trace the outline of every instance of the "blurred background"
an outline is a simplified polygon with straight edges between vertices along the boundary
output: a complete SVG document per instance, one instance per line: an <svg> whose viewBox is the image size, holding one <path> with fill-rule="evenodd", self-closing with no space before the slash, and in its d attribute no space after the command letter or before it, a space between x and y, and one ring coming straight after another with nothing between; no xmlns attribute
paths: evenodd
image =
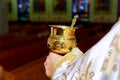
<svg viewBox="0 0 120 80"><path fill-rule="evenodd" d="M22 78L20 78L21 72L25 77L26 73L30 73L29 70L31 70L31 66L27 66L28 70L28 71L23 68L17 71L15 70L17 69L35 61L40 60L39 64L43 67L36 68L35 66L36 71L44 70L43 64L46 56L49 52L49 50L47 46L47 40L50 33L50 29L49 25L56 25L54 24L61 25L65 25L70 26L73 18L76 15L78 15L77 21L75 26L78 27L75 34L77 39L77 46L84 52L85 52L98 41L105 35L118 20L120 15L120 0L0 0L0 63L5 69L6 70L11 72L18 77L19 77L20 80L24 80L22 76ZM45 74L43 74L42 78L46 78ZM29 76L32 79L27 79L30 80L36 80L38 79L33 79ZM34 69L32 72L37 75L39 73L34 73ZM36 77L40 77L39 78L38 80L42 77L36 76ZM44 80L49 80L47 79L41 79ZM41 73L43 72L38 72ZM32 73L31 76L33 75Z"/></svg>

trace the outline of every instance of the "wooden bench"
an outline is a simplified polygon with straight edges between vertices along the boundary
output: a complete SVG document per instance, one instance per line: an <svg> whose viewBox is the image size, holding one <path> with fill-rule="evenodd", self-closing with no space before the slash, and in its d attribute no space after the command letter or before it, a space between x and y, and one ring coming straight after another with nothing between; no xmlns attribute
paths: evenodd
<svg viewBox="0 0 120 80"><path fill-rule="evenodd" d="M21 33L16 34L12 33L3 35L0 36L0 64L4 66L3 67L5 68L5 70L9 71L18 67L24 65L28 63L44 56L48 54L49 50L47 47L47 41L49 34L49 32L43 28L43 29L41 28L42 31L38 33L30 34L29 33L25 34L19 34Z"/></svg>

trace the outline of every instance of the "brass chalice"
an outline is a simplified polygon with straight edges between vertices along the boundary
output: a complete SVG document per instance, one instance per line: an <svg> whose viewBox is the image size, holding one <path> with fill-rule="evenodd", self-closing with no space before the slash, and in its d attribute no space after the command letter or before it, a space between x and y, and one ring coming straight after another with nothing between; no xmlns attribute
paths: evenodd
<svg viewBox="0 0 120 80"><path fill-rule="evenodd" d="M63 55L69 52L74 48L75 48L77 44L76 43L75 31L76 27L73 27L74 23L71 24L73 25L69 26L57 25L50 25L51 29L51 32L49 37L48 40L47 44L49 48L51 51L59 54L63 54ZM73 22L74 20L75 20L74 18Z"/></svg>

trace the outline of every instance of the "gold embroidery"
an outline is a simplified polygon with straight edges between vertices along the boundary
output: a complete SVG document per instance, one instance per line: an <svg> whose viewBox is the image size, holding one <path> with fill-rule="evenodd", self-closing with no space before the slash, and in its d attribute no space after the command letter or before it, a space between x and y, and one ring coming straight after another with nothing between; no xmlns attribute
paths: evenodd
<svg viewBox="0 0 120 80"><path fill-rule="evenodd" d="M67 78L67 74L65 73L63 73L63 75L65 78L66 79Z"/></svg>
<svg viewBox="0 0 120 80"><path fill-rule="evenodd" d="M55 80L59 80L60 76L61 77L65 80L66 80L67 76L67 75L68 74L64 73L62 74L55 79Z"/></svg>
<svg viewBox="0 0 120 80"><path fill-rule="evenodd" d="M79 66L77 72L80 73L80 68Z"/></svg>
<svg viewBox="0 0 120 80"><path fill-rule="evenodd" d="M82 76L85 76L85 73L83 73Z"/></svg>
<svg viewBox="0 0 120 80"><path fill-rule="evenodd" d="M75 80L73 79L78 80L79 80L79 73L76 71L73 75L71 79L69 80ZM75 76L76 73L78 76Z"/></svg>
<svg viewBox="0 0 120 80"><path fill-rule="evenodd" d="M112 69L115 73L117 70L117 64L114 64L114 65Z"/></svg>
<svg viewBox="0 0 120 80"><path fill-rule="evenodd" d="M94 72L90 72L89 75L90 75L89 79L92 80L93 76L95 75Z"/></svg>
<svg viewBox="0 0 120 80"><path fill-rule="evenodd" d="M76 76L75 79L75 80L79 80Z"/></svg>
<svg viewBox="0 0 120 80"><path fill-rule="evenodd" d="M81 76L79 79L80 80L82 80Z"/></svg>
<svg viewBox="0 0 120 80"><path fill-rule="evenodd" d="M83 79L80 77L79 76L79 71L78 70L72 75L71 80L74 80L75 77L75 80L79 80L80 78ZM75 75L76 73L77 75L78 76Z"/></svg>
<svg viewBox="0 0 120 80"><path fill-rule="evenodd" d="M117 52L120 52L120 36L118 36L120 35L116 36L116 38L113 44L114 44L114 46Z"/></svg>
<svg viewBox="0 0 120 80"><path fill-rule="evenodd" d="M111 52L110 50L108 56L111 57L112 55L112 51L111 53L112 49Z"/></svg>
<svg viewBox="0 0 120 80"><path fill-rule="evenodd" d="M112 68L115 57L115 53L116 53L114 49L110 51L109 52L109 56L110 54L109 58L105 58L102 68L102 72L103 70L107 75L111 72L110 71Z"/></svg>
<svg viewBox="0 0 120 80"><path fill-rule="evenodd" d="M68 66L72 64L73 64L73 63L76 59L78 56L82 56L82 54L83 54L80 50L79 53L76 53L72 51L72 52L67 53L64 57L63 55L63 58L60 59L55 66L54 71L62 65L62 63L66 62L66 65ZM68 60L70 62L67 63Z"/></svg>
<svg viewBox="0 0 120 80"><path fill-rule="evenodd" d="M88 71L92 63L92 62L91 60L87 67L85 75L85 80L88 80Z"/></svg>
<svg viewBox="0 0 120 80"><path fill-rule="evenodd" d="M104 72L107 68L107 64L108 66L109 59L105 59L103 64L102 69Z"/></svg>

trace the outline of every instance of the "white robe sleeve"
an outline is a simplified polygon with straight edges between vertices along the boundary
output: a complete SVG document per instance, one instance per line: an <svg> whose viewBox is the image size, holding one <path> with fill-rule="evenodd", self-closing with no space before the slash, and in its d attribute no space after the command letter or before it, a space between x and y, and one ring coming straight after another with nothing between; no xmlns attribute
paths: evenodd
<svg viewBox="0 0 120 80"><path fill-rule="evenodd" d="M55 70L54 74L52 78L52 80L120 80L120 48L120 22L117 22L109 32L97 43L90 49L84 54L83 55L78 57L73 55L75 57L69 57L68 53L64 58L62 62L60 61L58 62L59 66L56 67ZM73 49L75 50L70 53L82 53L77 49ZM67 59L67 60L64 59L68 58ZM75 59L72 59L73 58Z"/></svg>

